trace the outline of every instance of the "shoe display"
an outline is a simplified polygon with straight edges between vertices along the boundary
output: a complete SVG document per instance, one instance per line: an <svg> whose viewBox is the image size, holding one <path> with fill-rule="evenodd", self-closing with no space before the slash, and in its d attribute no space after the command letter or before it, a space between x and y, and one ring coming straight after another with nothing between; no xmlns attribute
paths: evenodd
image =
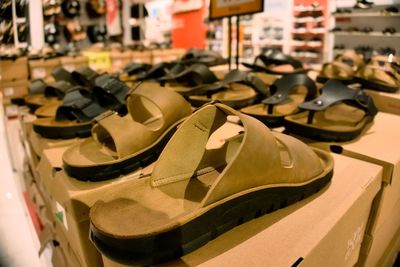
<svg viewBox="0 0 400 267"><path fill-rule="evenodd" d="M204 0L120 1L120 0L0 0L0 111L4 157L0 182L0 208L22 200L23 214L40 238L33 237L33 253L24 247L30 240L18 223L6 217L0 223L0 232L7 234L2 265L41 266L28 257L52 263L54 266L390 266L397 241L386 237L396 237L400 227L395 204L400 202L400 5L396 1L247 1L247 0L203 1ZM13 239L23 253L17 259L7 251ZM1 181L17 182L17 193L9 190ZM12 230L2 230L6 222L16 223ZM211 19L210 14L226 14L224 19ZM36 254L40 242L42 258Z"/></svg>

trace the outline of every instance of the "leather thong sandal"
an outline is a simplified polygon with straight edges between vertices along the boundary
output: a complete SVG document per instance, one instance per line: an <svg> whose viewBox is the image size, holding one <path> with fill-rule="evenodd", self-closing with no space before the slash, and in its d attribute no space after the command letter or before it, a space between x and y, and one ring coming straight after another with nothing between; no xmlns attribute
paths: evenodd
<svg viewBox="0 0 400 267"><path fill-rule="evenodd" d="M187 97L190 103L195 107L199 107L211 101L220 101L220 102L235 108L240 108L254 103L260 98L262 99L269 96L269 89L259 78L251 73L247 73L237 70L232 70L220 81L213 84L207 84L194 87L185 92L179 92Z"/></svg>
<svg viewBox="0 0 400 267"><path fill-rule="evenodd" d="M222 104L204 106L182 123L161 154L151 175L137 180L129 187L122 187L104 194L102 200L95 203L90 212L90 238L101 253L114 261L125 264L148 265L169 260L188 253L202 246L217 236L244 222L289 205L313 194L329 183L333 173L333 159L329 153L309 146L294 138L280 133L273 133L259 121ZM244 133L234 140L227 143L220 148L206 149L209 136L225 123L228 115L238 116L244 126Z"/></svg>
<svg viewBox="0 0 400 267"><path fill-rule="evenodd" d="M368 89L379 91L392 93L398 91L400 88L400 70L395 68L397 64L394 63L379 61L372 59L370 63L362 68L357 72L355 76L355 80L361 84L363 88Z"/></svg>
<svg viewBox="0 0 400 267"><path fill-rule="evenodd" d="M287 74L296 73L305 73L309 70L303 68L303 66L301 62L295 59L289 55L283 54L280 50L276 49L269 49L264 53L256 56L252 64L246 63L241 63L246 67L251 69L254 71L265 72L271 74L283 75Z"/></svg>
<svg viewBox="0 0 400 267"><path fill-rule="evenodd" d="M347 50L342 53L336 56L333 62L323 64L322 69L317 77L317 82L324 83L331 79L341 80L340 81L346 84L354 82L354 75L364 64L363 58L354 51L352 50Z"/></svg>
<svg viewBox="0 0 400 267"><path fill-rule="evenodd" d="M299 105L300 108L306 111L285 117L284 126L288 132L322 141L346 141L354 139L361 134L361 133L373 119L377 111L372 99L361 90L357 90L349 88L338 80L331 80L326 83L322 89L322 94L315 99Z"/></svg>
<svg viewBox="0 0 400 267"><path fill-rule="evenodd" d="M141 83L128 97L126 102L129 111L128 115L122 117L115 113L104 114L96 119L96 123L92 129L92 137L66 150L63 156L64 167L67 174L80 180L100 181L117 177L135 170L142 166L143 167L156 160L161 151L182 120L191 114L191 108L189 104L182 96L155 83Z"/></svg>
<svg viewBox="0 0 400 267"><path fill-rule="evenodd" d="M273 85L270 86L270 90L273 95L263 100L262 103L246 107L240 110L241 112L256 118L265 124L270 127L277 127L282 126L285 116L292 115L300 111L298 105L306 101L313 99L317 96L317 89L315 83L305 74L289 74L275 81Z"/></svg>
<svg viewBox="0 0 400 267"><path fill-rule="evenodd" d="M187 91L188 92L192 91L192 88L200 85L207 84L212 84L218 80L216 76L206 65L202 64L196 64L186 67L182 64L178 64L171 69L171 71L165 76L157 80L162 84L172 88L177 92L183 95L187 95Z"/></svg>

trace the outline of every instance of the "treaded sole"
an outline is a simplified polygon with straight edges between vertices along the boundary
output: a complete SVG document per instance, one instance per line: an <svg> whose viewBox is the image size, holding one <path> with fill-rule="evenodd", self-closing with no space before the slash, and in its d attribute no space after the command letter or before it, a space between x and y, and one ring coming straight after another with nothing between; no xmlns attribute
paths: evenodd
<svg viewBox="0 0 400 267"><path fill-rule="evenodd" d="M169 140L175 132L177 128L177 126L172 129L154 146L141 154L123 161L116 163L112 164L102 165L87 167L76 167L68 165L64 161L64 169L68 175L82 181L92 181L90 182L102 181L119 177L119 176L128 174L140 168L141 167L145 167L157 160L158 157Z"/></svg>
<svg viewBox="0 0 400 267"><path fill-rule="evenodd" d="M87 124L79 126L63 127L44 127L37 125L33 125L33 130L40 135L45 138L52 139L70 139L78 137L79 138L84 138L89 137L91 136L91 132L92 124Z"/></svg>
<svg viewBox="0 0 400 267"><path fill-rule="evenodd" d="M105 235L99 232L92 224L90 228L90 238L100 252L112 260L123 264L134 265L149 265L164 262L181 256L189 253L204 245L218 236L241 224L292 204L312 195L320 190L329 183L333 175L333 169L328 174L321 178L305 185L294 187L287 187L269 188L250 193L231 200L216 207L210 210L193 220L179 227L160 234L139 239L120 239Z"/></svg>

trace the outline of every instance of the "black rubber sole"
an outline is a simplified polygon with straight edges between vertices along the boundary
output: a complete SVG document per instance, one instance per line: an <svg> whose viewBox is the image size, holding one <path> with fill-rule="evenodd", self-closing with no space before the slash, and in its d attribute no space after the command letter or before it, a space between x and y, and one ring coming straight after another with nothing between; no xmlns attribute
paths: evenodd
<svg viewBox="0 0 400 267"><path fill-rule="evenodd" d="M328 131L321 129L311 128L300 124L294 123L288 120L284 120L285 132L294 134L308 138L320 141L335 142L343 142L352 140L356 138L361 134L365 127L358 129L354 131L344 132L336 132ZM368 117L366 125L373 120L372 117Z"/></svg>
<svg viewBox="0 0 400 267"><path fill-rule="evenodd" d="M355 80L362 85L362 88L367 89L371 89L377 91L390 93L394 93L398 91L400 89L397 87L393 87L377 84L361 78L356 77Z"/></svg>
<svg viewBox="0 0 400 267"><path fill-rule="evenodd" d="M134 265L147 265L159 263L174 259L191 252L206 244L211 240L237 226L243 223L282 208L299 201L317 192L330 182L333 175L333 170L326 175L326 176L302 186L270 188L250 193L229 201L210 210L193 220L179 227L154 236L145 237L138 239L119 239L104 235L92 225L90 229L90 238L100 252L112 260L123 264Z"/></svg>
<svg viewBox="0 0 400 267"><path fill-rule="evenodd" d="M169 140L176 131L177 127L174 127L155 145L146 151L136 156L117 163L112 164L102 165L87 167L77 167L68 165L64 161L64 169L68 175L82 181L89 181L94 182L107 180L119 177L119 176L128 174L140 168L141 167L145 167L157 160L158 157Z"/></svg>
<svg viewBox="0 0 400 267"><path fill-rule="evenodd" d="M335 78L330 78L321 76L317 76L316 80L318 83L322 83L323 84L332 79L333 79ZM343 79L334 79L339 81L346 85L354 83L356 81L353 79L347 79L349 80Z"/></svg>
<svg viewBox="0 0 400 267"><path fill-rule="evenodd" d="M91 136L91 132L92 124L87 124L78 126L62 127L45 127L38 125L33 125L33 130L40 135L45 138L52 139L70 139L78 137L79 138L84 138L89 137Z"/></svg>

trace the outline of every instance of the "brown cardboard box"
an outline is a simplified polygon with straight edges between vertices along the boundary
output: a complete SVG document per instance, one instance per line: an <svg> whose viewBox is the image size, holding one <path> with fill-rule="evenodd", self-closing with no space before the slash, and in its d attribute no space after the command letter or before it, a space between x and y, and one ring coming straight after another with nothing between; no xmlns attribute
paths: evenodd
<svg viewBox="0 0 400 267"><path fill-rule="evenodd" d="M3 102L5 103L9 103L10 99L17 97L22 97L28 94L28 87L29 83L28 80L17 80L15 81L1 81L0 84L0 91L3 95Z"/></svg>
<svg viewBox="0 0 400 267"><path fill-rule="evenodd" d="M389 247L385 252L383 256L379 261L377 266L388 267L393 267L397 257L400 255L400 227L394 236L392 242L391 242Z"/></svg>
<svg viewBox="0 0 400 267"><path fill-rule="evenodd" d="M28 61L26 57L21 57L14 60L0 60L0 79L1 83L8 81L24 80L28 80L29 76L28 71Z"/></svg>
<svg viewBox="0 0 400 267"><path fill-rule="evenodd" d="M387 248L394 234L400 226L400 212L394 212L396 204L400 199L400 140L399 136L400 130L400 116L391 114L379 112L375 118L371 127L360 137L355 140L344 143L327 143L305 140L309 144L339 153L347 156L356 158L383 166L383 173L382 180L383 186L381 191L374 201L370 217L365 240L363 241L362 252L365 255L372 255L365 258L361 258L358 264L362 266L376 266L377 262Z"/></svg>
<svg viewBox="0 0 400 267"><path fill-rule="evenodd" d="M121 69L127 65L128 64L132 62L132 51L130 50L121 51L117 50L112 50L111 53L111 57L112 67L113 71L117 71Z"/></svg>
<svg viewBox="0 0 400 267"><path fill-rule="evenodd" d="M68 147L72 145L76 144L86 139L82 138L60 139L52 139L44 138L38 134L36 132L32 131L29 136L29 141L34 152L40 157L42 156L43 150L58 147Z"/></svg>
<svg viewBox="0 0 400 267"><path fill-rule="evenodd" d="M165 56L164 50L156 49L151 51L152 63L154 65L163 62L165 62L169 55Z"/></svg>
<svg viewBox="0 0 400 267"><path fill-rule="evenodd" d="M382 92L371 90L364 90L368 95L372 97L375 104L379 111L396 114L400 114L400 90L395 93L390 93Z"/></svg>
<svg viewBox="0 0 400 267"><path fill-rule="evenodd" d="M60 65L60 59L58 58L51 58L49 59L41 59L29 60L29 65L30 77L32 80L35 79L46 79L50 77L54 67Z"/></svg>
<svg viewBox="0 0 400 267"><path fill-rule="evenodd" d="M59 220L55 220L54 223L55 238L59 243L60 248L61 248L64 253L66 260L67 261L69 266L74 267L84 266L83 263L79 262L79 259L73 250L71 245L69 241L68 240L67 233L64 226L63 225Z"/></svg>
<svg viewBox="0 0 400 267"><path fill-rule="evenodd" d="M199 265L210 266L298 266L353 266L357 261L372 202L381 185L382 167L377 165L339 155L333 155L335 162L334 175L330 184L315 195L287 207L248 222L241 225L218 237L204 246L178 260L167 263L164 266L195 266ZM122 266L107 259L103 261L106 266Z"/></svg>
<svg viewBox="0 0 400 267"><path fill-rule="evenodd" d="M74 70L79 68L88 66L88 58L84 56L65 56L60 58L60 64L66 69L71 72Z"/></svg>
<svg viewBox="0 0 400 267"><path fill-rule="evenodd" d="M151 51L132 51L132 62L137 63L153 64L152 61L152 55Z"/></svg>
<svg viewBox="0 0 400 267"><path fill-rule="evenodd" d="M89 239L89 209L97 200L101 199L102 193L120 184L135 183L135 179L144 171L149 172L153 168L151 166L142 171L138 171L126 176L119 178L101 182L84 182L67 176L62 169L62 154L68 148L64 147L59 147L45 150L38 166L38 171L45 189L55 204L53 209L57 219L61 222L65 229L67 237L72 249L83 266L102 266L102 261L101 257Z"/></svg>

